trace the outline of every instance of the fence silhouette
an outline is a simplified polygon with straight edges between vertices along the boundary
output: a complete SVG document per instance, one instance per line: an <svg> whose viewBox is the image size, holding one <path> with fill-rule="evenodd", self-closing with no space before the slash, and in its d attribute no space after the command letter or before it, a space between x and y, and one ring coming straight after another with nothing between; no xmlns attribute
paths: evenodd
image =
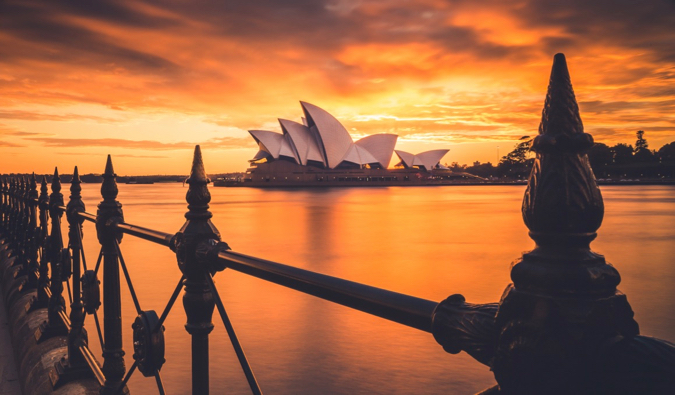
<svg viewBox="0 0 675 395"><path fill-rule="evenodd" d="M39 193L36 176L3 178L0 226L0 272L5 302L9 308L24 390L30 394L53 391L113 394L129 392L126 383L135 372L155 378L160 394L165 393L160 372L165 361L163 323L182 291L187 320L186 329L191 337L192 393L209 393L209 338L214 310L218 311L253 394L262 393L216 288L212 277L227 268L430 333L449 354L464 351L493 370L498 383L486 393L672 393L675 388L675 346L667 341L641 336L626 297L615 289L621 280L617 271L589 248L603 219L603 201L584 152L593 144L592 137L584 132L563 54L557 54L554 62L539 135L532 144L537 155L523 203L523 217L537 246L516 262L511 273L513 281L499 303L477 305L466 303L462 295L453 295L440 303L393 292L233 252L210 220L208 181L199 146L195 148L186 197L188 208L184 225L175 233L166 233L125 222L111 157L107 158L101 189L102 199L95 214L87 212L81 196L81 182L75 166L67 206L64 202L58 169L53 173L50 195L46 177L42 177ZM139 238L172 249L182 274L162 313L142 309L119 244L123 235ZM137 315L131 326L133 337L133 365L126 369L122 342L121 281L126 281ZM95 264L87 263L82 246L82 228L85 221L94 222L101 249ZM103 360L100 365L88 346L89 338L84 325L86 315L93 315ZM64 213L68 224L67 241L61 233L61 223ZM52 357L53 367L36 362Z"/></svg>

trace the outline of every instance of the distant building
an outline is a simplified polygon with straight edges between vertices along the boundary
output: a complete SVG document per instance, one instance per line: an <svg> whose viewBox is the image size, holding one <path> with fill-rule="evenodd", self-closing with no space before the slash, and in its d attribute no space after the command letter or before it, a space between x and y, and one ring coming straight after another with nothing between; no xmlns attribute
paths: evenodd
<svg viewBox="0 0 675 395"><path fill-rule="evenodd" d="M320 107L304 102L300 102L304 113L303 124L283 119L279 119L283 134L264 130L250 130L249 132L258 144L260 151L249 161L253 163L268 162L279 160L290 161L303 166L311 166L326 169L342 169L357 168L386 169L391 161L398 136L394 134L377 134L366 137L354 142L348 132L338 120ZM431 170L440 166L439 162L449 149L442 149L429 151L414 155L403 151L396 151L400 161L399 165L408 168L421 168Z"/></svg>
<svg viewBox="0 0 675 395"><path fill-rule="evenodd" d="M448 153L448 149L433 150L415 154L394 150L398 136L394 134L377 134L365 137L355 142L341 123L326 111L310 103L300 102L304 113L303 123L279 119L282 133L263 130L249 130L260 150L249 160L250 166L242 180L218 180L215 185L223 186L282 187L339 186L442 185L470 180L475 182L478 177L465 173L455 173L440 164L440 160ZM387 169L395 151L400 160L394 169Z"/></svg>

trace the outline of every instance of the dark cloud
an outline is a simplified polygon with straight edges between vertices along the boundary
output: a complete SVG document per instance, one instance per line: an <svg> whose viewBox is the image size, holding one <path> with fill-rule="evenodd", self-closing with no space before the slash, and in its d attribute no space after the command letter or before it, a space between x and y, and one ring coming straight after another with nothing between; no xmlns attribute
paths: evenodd
<svg viewBox="0 0 675 395"><path fill-rule="evenodd" d="M56 63L96 67L100 69L110 69L116 67L123 67L135 71L160 73L177 72L180 68L171 61L155 55L120 45L110 37L77 24L74 17L89 17L120 25L132 25L150 28L161 28L169 23L156 23L156 18L141 18L141 13L132 11L112 2L93 5L86 2L51 2L47 1L21 2L3 2L3 33L11 38L0 45L0 58L9 63L20 63L28 61L46 61Z"/></svg>
<svg viewBox="0 0 675 395"><path fill-rule="evenodd" d="M113 118L75 114L65 114L61 115L17 110L7 111L0 110L0 119L14 119L34 121L59 121L82 120L93 120L93 121L109 123L115 122L119 122L121 121Z"/></svg>
<svg viewBox="0 0 675 395"><path fill-rule="evenodd" d="M670 111L675 110L675 100L670 100L654 102L634 101L621 101L609 102L597 100L595 101L585 101L579 102L579 106L582 113L611 114L628 110L652 110L657 109L663 111Z"/></svg>
<svg viewBox="0 0 675 395"><path fill-rule="evenodd" d="M133 140L110 138L88 139L58 138L52 137L30 137L25 139L34 141L48 147L103 147L152 150L164 151L165 150L175 150L194 149L195 143L185 142L166 143L152 140ZM202 146L224 149L239 148L255 146L250 138L224 137L211 139L202 143Z"/></svg>
<svg viewBox="0 0 675 395"><path fill-rule="evenodd" d="M19 144L3 140L0 140L0 147L8 147L13 148L20 147L24 147L24 145Z"/></svg>
<svg viewBox="0 0 675 395"><path fill-rule="evenodd" d="M144 159L159 159L170 158L170 156L158 155L145 155L123 154L115 154L115 157L141 158ZM58 152L59 155L80 156L85 156L92 155L91 153L81 152Z"/></svg>
<svg viewBox="0 0 675 395"><path fill-rule="evenodd" d="M160 150L171 150L190 149L194 147L194 144L186 142L169 143L165 143L157 141L147 140L131 140L110 138L90 139L54 138L39 138L27 138L27 140L31 140L42 144L49 147L105 147L124 148L137 149Z"/></svg>

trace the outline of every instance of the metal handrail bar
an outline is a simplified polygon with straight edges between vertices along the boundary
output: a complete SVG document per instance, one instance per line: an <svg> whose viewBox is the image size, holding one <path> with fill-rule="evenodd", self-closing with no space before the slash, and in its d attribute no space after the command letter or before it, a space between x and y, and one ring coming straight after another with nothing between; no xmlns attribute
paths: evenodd
<svg viewBox="0 0 675 395"><path fill-rule="evenodd" d="M411 327L428 332L432 331L432 315L438 303L428 300L394 292L290 266L249 256L231 251L219 251L218 257L228 268L302 292Z"/></svg>
<svg viewBox="0 0 675 395"><path fill-rule="evenodd" d="M99 383L99 385L103 386L105 382L105 377L96 359L89 348L85 345L80 345L79 350L91 370Z"/></svg>
<svg viewBox="0 0 675 395"><path fill-rule="evenodd" d="M95 214L90 213L82 211L81 212L77 212L77 215L82 218L90 222L91 222L95 223L97 218Z"/></svg>
<svg viewBox="0 0 675 395"><path fill-rule="evenodd" d="M431 301L370 286L254 257L231 251L221 251L218 256L228 267L234 270L343 305L427 332L431 332L431 324L433 312L438 303ZM173 234L168 233L127 223L118 223L112 225L124 233L144 239L165 246L170 246ZM85 212L81 212L77 214L86 220L95 221L96 216Z"/></svg>
<svg viewBox="0 0 675 395"><path fill-rule="evenodd" d="M118 229L124 233L132 235L152 242L158 244L166 246L170 246L171 239L175 236L171 234L147 228L139 226L126 223L118 223L113 225Z"/></svg>

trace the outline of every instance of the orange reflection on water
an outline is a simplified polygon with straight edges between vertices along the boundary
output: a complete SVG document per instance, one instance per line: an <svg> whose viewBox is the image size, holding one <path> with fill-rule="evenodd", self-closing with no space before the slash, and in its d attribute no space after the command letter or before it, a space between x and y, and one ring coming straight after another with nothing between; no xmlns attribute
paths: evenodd
<svg viewBox="0 0 675 395"><path fill-rule="evenodd" d="M311 190L261 190L245 188L211 188L213 221L234 251L435 301L460 292L472 303L496 302L509 281L509 264L532 245L519 212L524 186L456 186L452 187L315 189ZM495 384L489 369L464 354L450 356L427 334L229 270L216 274L217 287L264 392L295 394L382 393L474 393ZM626 291L644 334L674 339L672 282L675 278L672 218L675 214L674 187L605 187L607 218L593 249L604 254L623 273L622 291ZM181 275L171 250L126 235L121 247L143 309L162 310ZM126 222L175 233L184 222L186 189L177 184L119 185ZM180 298L166 322L167 362L162 371L166 386L174 393L190 392L189 338L184 329L185 317ZM213 318L216 327L211 336L211 378L213 390L247 394L247 385L216 311ZM123 284L123 313L127 367L133 363L130 325L136 315L129 294ZM99 248L92 225L85 228L85 248L90 267ZM98 185L83 185L88 211L93 213L99 200ZM132 391L151 392L155 382L135 374L130 383ZM99 356L93 320L88 320L90 343Z"/></svg>

